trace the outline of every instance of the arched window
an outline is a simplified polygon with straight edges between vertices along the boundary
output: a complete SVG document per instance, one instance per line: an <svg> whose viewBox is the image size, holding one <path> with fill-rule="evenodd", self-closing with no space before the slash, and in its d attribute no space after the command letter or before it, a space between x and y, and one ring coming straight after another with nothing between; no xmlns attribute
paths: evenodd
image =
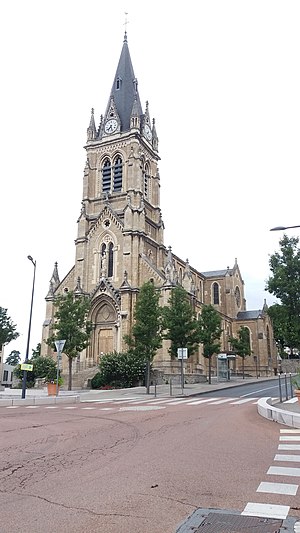
<svg viewBox="0 0 300 533"><path fill-rule="evenodd" d="M238 286L236 286L235 291L234 293L237 307L240 307L241 303L241 299L240 290Z"/></svg>
<svg viewBox="0 0 300 533"><path fill-rule="evenodd" d="M108 246L108 277L112 277L113 275L113 244L111 241Z"/></svg>
<svg viewBox="0 0 300 533"><path fill-rule="evenodd" d="M182 270L180 267L179 272L178 280L180 285L182 285Z"/></svg>
<svg viewBox="0 0 300 533"><path fill-rule="evenodd" d="M150 174L148 165L146 165L144 170L143 173L143 190L145 198L148 198L149 194L149 176Z"/></svg>
<svg viewBox="0 0 300 533"><path fill-rule="evenodd" d="M114 247L113 242L109 241L109 237L106 238L107 243L102 243L100 251L100 276L109 277L113 277L113 249Z"/></svg>
<svg viewBox="0 0 300 533"><path fill-rule="evenodd" d="M122 190L122 160L120 156L117 156L114 162L113 171L113 192L117 192Z"/></svg>
<svg viewBox="0 0 300 533"><path fill-rule="evenodd" d="M111 188L111 164L109 159L107 157L104 162L102 169L102 191L103 193L108 192L110 192Z"/></svg>
<svg viewBox="0 0 300 533"><path fill-rule="evenodd" d="M213 304L219 305L218 304L220 303L219 294L219 286L217 282L213 283Z"/></svg>

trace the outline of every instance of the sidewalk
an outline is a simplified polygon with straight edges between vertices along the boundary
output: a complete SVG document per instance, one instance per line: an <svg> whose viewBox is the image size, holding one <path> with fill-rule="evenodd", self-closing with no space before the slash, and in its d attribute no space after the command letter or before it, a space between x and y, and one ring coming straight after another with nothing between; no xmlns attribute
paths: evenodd
<svg viewBox="0 0 300 533"><path fill-rule="evenodd" d="M131 388L104 390L97 390L85 389L68 391L60 390L58 397L49 397L47 394L47 388L39 389L26 389L26 398L22 400L21 396L22 392L21 389L6 389L0 392L0 407L5 402L9 401L15 404L38 404L40 400L44 403L48 400L51 404L55 398L56 401L74 401L78 402L91 401L99 399L110 399L135 397L144 399L158 397L186 397L201 394L209 393L220 390L253 383L260 383L274 379L274 377L266 378L251 378L245 377L245 379L232 377L230 381L218 381L213 376L211 385L207 382L192 384L185 384L183 390L179 384L173 385L168 384L153 386L150 387L150 394L147 394L145 386Z"/></svg>
<svg viewBox="0 0 300 533"><path fill-rule="evenodd" d="M150 394L146 394L146 387L138 387L122 389L102 390L86 390L60 391L58 396L48 396L46 387L43 389L27 389L25 399L20 398L22 393L21 389L6 389L0 392L0 407L23 405L34 405L87 402L102 400L129 399L134 398L148 399L159 398L167 398L171 397L178 398L193 396L231 388L252 383L261 383L275 379L273 377L253 378L232 377L230 381L220 381L218 382L216 378L212 378L212 383L185 384L183 390L179 384L170 386L170 384L160 385L150 387ZM271 397L264 397L259 400L257 405L258 413L262 416L268 419L291 427L300 428L300 403L294 401L295 399L280 403L279 402L273 403Z"/></svg>

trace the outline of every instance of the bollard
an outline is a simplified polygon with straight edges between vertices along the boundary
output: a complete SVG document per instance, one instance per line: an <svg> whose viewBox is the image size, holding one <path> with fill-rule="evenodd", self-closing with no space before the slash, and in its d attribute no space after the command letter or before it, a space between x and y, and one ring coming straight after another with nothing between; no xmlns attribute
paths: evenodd
<svg viewBox="0 0 300 533"><path fill-rule="evenodd" d="M170 396L172 396L172 378L170 378Z"/></svg>
<svg viewBox="0 0 300 533"><path fill-rule="evenodd" d="M292 379L292 375L290 372L289 377L290 385L291 395L291 399L293 396L293 388Z"/></svg>
<svg viewBox="0 0 300 533"><path fill-rule="evenodd" d="M285 372L285 378L284 376L285 384L285 388L286 398L286 402L288 399L288 395L287 380L287 375Z"/></svg>
<svg viewBox="0 0 300 533"><path fill-rule="evenodd" d="M281 379L281 375L279 372L278 376L279 380L279 389L280 403L282 403L282 394Z"/></svg>
<svg viewBox="0 0 300 533"><path fill-rule="evenodd" d="M154 396L156 399L157 393L157 382L155 379L154 388Z"/></svg>

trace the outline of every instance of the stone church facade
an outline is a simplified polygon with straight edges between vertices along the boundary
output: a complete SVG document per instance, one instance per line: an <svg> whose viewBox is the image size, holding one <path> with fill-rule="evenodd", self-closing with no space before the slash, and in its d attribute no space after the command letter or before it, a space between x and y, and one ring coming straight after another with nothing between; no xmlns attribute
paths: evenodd
<svg viewBox="0 0 300 533"><path fill-rule="evenodd" d="M83 191L75 249L75 265L61 281L55 264L46 301L46 315L42 335L42 356L53 353L44 341L49 336L54 313L53 303L55 296L71 290L80 295L88 295L91 301L90 321L94 324L89 347L79 355L73 369L95 368L102 354L114 351L125 351L124 335L129 334L133 324L133 313L139 289L144 282L151 280L160 292L160 305L167 305L171 289L177 284L182 285L187 291L196 314L200 314L203 304L212 304L220 314L222 321L222 353L230 353L229 336L235 336L242 325L249 328L252 353L245 361L245 371L266 374L276 366L276 354L271 323L265 302L261 310L247 311L244 295L244 283L236 260L231 268L203 273L174 254L171 248L164 245L164 226L160 204L160 186L158 139L155 120L151 120L148 102L143 110L125 33L122 49L106 110L100 121L100 126L96 127L93 109L87 131L86 151L87 155L83 178ZM178 373L178 362L170 359L166 342L156 355L153 365L161 375L167 376ZM186 373L191 380L207 374L207 363L200 344L198 353L192 355L186 363ZM241 358L230 362L232 370L240 370L242 363ZM216 357L212 368L216 371Z"/></svg>

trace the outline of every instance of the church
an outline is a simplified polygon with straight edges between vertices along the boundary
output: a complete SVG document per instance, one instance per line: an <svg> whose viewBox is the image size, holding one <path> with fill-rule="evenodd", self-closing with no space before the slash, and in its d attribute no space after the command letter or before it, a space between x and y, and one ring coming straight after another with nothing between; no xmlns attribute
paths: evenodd
<svg viewBox="0 0 300 533"><path fill-rule="evenodd" d="M151 281L160 293L160 305L167 305L173 287L179 283L187 292L196 315L200 315L203 304L212 304L220 314L222 322L221 347L222 357L227 359L232 372L242 371L242 359L232 353L229 338L236 335L241 326L249 328L252 355L245 358L245 371L253 375L269 375L276 366L277 359L272 326L265 301L260 310L246 310L243 280L236 258L232 266L206 272L201 271L176 255L171 247L164 244L164 225L160 203L160 188L164 181L159 172L159 144L155 120L151 119L148 101L143 108L140 100L137 80L133 68L125 31L122 49L105 112L96 126L93 108L87 130L86 153L80 214L77 222L78 228L75 243L75 264L61 281L56 262L54 267L46 300L46 317L43 325L41 355L50 355L54 353L45 341L49 336L54 315L54 302L56 295L71 291L78 295L87 295L92 303L89 318L93 325L89 347L79 354L72 368L84 384L88 369L96 374L99 361L102 355L113 351L121 352L127 349L123 336L131 332L136 299L140 288L147 281ZM179 374L180 362L172 359L168 351L167 340L153 360L153 368L162 381ZM203 379L207 374L208 360L203 357L201 344L199 350L185 361L185 376L191 382ZM218 356L214 356L212 362L213 373L217 372ZM68 366L63 358L63 368Z"/></svg>

